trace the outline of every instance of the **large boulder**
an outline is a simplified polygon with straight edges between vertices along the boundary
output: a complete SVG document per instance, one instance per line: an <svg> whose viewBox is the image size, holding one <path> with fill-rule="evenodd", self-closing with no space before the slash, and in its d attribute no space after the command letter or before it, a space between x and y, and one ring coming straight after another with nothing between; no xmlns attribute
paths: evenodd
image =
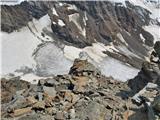
<svg viewBox="0 0 160 120"><path fill-rule="evenodd" d="M2 104L5 103L7 103L12 100L13 96L17 93L15 92L21 90L25 90L29 89L30 85L30 83L25 81L20 80L20 77L17 77L13 78L10 80L3 78L1 80L1 91L2 89L1 94L1 98L2 98L1 100Z"/></svg>
<svg viewBox="0 0 160 120"><path fill-rule="evenodd" d="M90 63L86 60L75 59L74 63L69 72L70 75L81 76L88 76L93 75L94 76L102 74L101 73L94 65Z"/></svg>

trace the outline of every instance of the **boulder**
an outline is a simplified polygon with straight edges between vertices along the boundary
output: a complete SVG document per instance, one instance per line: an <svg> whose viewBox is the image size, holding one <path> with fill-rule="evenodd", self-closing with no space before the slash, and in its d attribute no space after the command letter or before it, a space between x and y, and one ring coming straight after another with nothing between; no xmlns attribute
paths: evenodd
<svg viewBox="0 0 160 120"><path fill-rule="evenodd" d="M154 110L158 112L160 112L160 96L157 96L153 102L152 105Z"/></svg>
<svg viewBox="0 0 160 120"><path fill-rule="evenodd" d="M74 63L69 72L69 74L79 76L88 76L93 75L94 76L102 74L101 73L94 65L90 63L86 60L75 59Z"/></svg>
<svg viewBox="0 0 160 120"><path fill-rule="evenodd" d="M64 120L64 113L60 111L58 111L55 116L55 120Z"/></svg>
<svg viewBox="0 0 160 120"><path fill-rule="evenodd" d="M28 107L26 108L18 109L14 110L13 114L10 116L16 117L29 113L33 112L32 111L31 108L33 107Z"/></svg>

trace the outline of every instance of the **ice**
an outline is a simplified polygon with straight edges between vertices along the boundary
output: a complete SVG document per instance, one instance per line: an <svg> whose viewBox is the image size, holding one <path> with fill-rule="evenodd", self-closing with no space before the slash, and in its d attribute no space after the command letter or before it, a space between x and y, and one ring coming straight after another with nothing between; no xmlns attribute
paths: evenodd
<svg viewBox="0 0 160 120"><path fill-rule="evenodd" d="M62 50L59 48L53 43L47 43L42 47L40 48L36 54L35 59L35 60L37 64L37 70L36 70L38 74L39 75L43 76L54 75L63 74L67 74L69 70L72 65L72 62L65 57Z"/></svg>

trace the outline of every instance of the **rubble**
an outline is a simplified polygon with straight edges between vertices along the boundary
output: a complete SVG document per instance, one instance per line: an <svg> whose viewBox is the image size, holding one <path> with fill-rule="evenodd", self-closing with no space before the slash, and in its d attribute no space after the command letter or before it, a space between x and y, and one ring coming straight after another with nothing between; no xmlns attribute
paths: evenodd
<svg viewBox="0 0 160 120"><path fill-rule="evenodd" d="M47 78L43 80L39 80L38 84L33 86L27 83L29 87L27 92L23 90L16 90L13 96L15 99L11 99L9 104L7 103L2 104L2 112L1 117L9 119L13 117L19 120L23 118L27 120L34 119L34 120L38 118L44 120L42 119L55 120L86 120L84 119L93 120L153 120L159 117L159 97L157 97L159 93L159 84L155 84L158 82L150 81L151 82L146 81L146 86L139 86L135 88L131 87L131 83L136 80L127 82L123 82L117 81L110 77L103 76L99 70L86 60L76 59L73 65L70 70L68 75L58 75L51 78ZM136 86L139 82L134 83ZM25 116L29 116L29 118L25 118Z"/></svg>

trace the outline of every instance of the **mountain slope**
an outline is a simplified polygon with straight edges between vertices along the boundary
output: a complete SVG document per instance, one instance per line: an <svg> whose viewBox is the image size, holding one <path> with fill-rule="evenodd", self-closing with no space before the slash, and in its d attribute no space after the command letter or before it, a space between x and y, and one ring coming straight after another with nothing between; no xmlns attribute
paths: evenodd
<svg viewBox="0 0 160 120"><path fill-rule="evenodd" d="M1 5L2 18L2 22L1 26L2 30L1 34L3 39L2 43L3 43L2 47L5 52L2 56L2 70L3 74L11 73L16 70L25 73L25 70L21 66L26 66L32 69L32 72L40 76L49 76L55 74L59 74L66 73L69 69L74 59L79 57L86 58L102 70L104 75L114 77L119 80L125 81L135 76L141 67L142 62L149 56L149 52L152 48L154 41L159 41L159 35L152 29L159 30L159 25L158 18L152 16L157 16L152 14L152 9L149 9L151 5L141 1L137 2L138 1L133 1L119 2L108 1L76 2L71 1L61 2L54 2L50 1L46 2L23 2L19 5L11 6ZM17 53L19 57L12 58L13 53ZM15 48L9 47L10 44L15 44ZM24 33L28 33L27 37L23 37ZM15 67L10 68L14 63ZM16 72L15 74L20 74ZM156 10L159 10L155 7ZM23 62L16 62L21 61Z"/></svg>

